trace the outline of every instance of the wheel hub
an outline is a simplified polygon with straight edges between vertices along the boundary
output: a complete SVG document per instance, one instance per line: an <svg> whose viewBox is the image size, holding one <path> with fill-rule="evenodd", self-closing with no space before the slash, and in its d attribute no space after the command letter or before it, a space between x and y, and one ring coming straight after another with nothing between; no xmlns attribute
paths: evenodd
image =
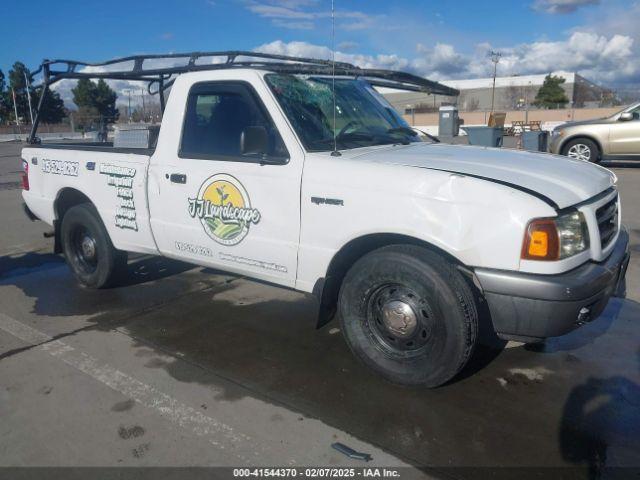
<svg viewBox="0 0 640 480"><path fill-rule="evenodd" d="M402 285L396 284L385 284L372 291L367 301L367 315L366 326L371 337L375 342L386 354L404 357L418 354L428 347L431 336L431 332L435 316L426 298L422 298L414 291Z"/></svg>
<svg viewBox="0 0 640 480"><path fill-rule="evenodd" d="M586 145L582 144L576 144L571 146L568 152L568 156L580 160L589 161L591 157L591 152L590 148Z"/></svg>
<svg viewBox="0 0 640 480"><path fill-rule="evenodd" d="M417 316L409 304L400 300L391 300L384 304L382 308L382 317L385 327L394 335L400 338L408 338L413 334L417 326Z"/></svg>
<svg viewBox="0 0 640 480"><path fill-rule="evenodd" d="M90 261L94 260L96 256L96 245L95 241L91 236L85 235L81 240L80 244L83 257L87 260Z"/></svg>

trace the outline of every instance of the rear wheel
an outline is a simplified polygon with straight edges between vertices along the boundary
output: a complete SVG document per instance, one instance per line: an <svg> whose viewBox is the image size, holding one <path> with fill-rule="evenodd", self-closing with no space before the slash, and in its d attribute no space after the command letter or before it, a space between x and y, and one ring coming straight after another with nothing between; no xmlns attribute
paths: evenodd
<svg viewBox="0 0 640 480"><path fill-rule="evenodd" d="M82 285L92 288L102 288L112 285L122 271L126 268L127 254L114 248L109 236L95 208L89 204L80 204L69 209L63 217L60 232L62 247L66 260L77 279Z"/></svg>
<svg viewBox="0 0 640 480"><path fill-rule="evenodd" d="M474 298L469 287L454 265L436 253L420 247L399 245L381 248L366 255L355 263L344 279L339 298L340 319L346 340L354 354L367 365L392 382L409 385L439 386L454 377L465 365L476 344L478 316Z"/></svg>
<svg viewBox="0 0 640 480"><path fill-rule="evenodd" d="M596 143L589 139L583 138L580 138L569 141L563 149L563 154L571 158L596 163L600 162L600 152Z"/></svg>

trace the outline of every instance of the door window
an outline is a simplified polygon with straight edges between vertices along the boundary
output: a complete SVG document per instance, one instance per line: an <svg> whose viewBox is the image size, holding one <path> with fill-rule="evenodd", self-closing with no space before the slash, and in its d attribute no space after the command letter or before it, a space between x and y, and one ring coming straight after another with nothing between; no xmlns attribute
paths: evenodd
<svg viewBox="0 0 640 480"><path fill-rule="evenodd" d="M249 86L242 84L226 84L203 84L194 86L188 97L179 157L229 160L255 162L261 160L255 156L243 156L241 150L241 138L243 131L249 127L261 126L265 128L268 138L268 157L288 158L288 153L280 136L266 110Z"/></svg>

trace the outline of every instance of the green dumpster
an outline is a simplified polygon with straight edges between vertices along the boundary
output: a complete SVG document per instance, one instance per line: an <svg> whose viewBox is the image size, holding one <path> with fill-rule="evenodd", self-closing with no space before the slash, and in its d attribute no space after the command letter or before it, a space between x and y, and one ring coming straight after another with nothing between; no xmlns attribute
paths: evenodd
<svg viewBox="0 0 640 480"><path fill-rule="evenodd" d="M473 145L489 147L501 147L503 142L503 136L504 132L502 127L476 126L469 126L465 127L461 127L467 134L469 144Z"/></svg>

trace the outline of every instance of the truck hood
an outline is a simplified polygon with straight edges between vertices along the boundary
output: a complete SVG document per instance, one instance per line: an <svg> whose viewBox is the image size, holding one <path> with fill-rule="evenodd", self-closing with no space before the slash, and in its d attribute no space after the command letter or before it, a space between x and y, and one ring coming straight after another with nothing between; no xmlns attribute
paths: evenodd
<svg viewBox="0 0 640 480"><path fill-rule="evenodd" d="M607 169L594 164L561 156L503 149L456 145L421 143L415 143L405 146L400 146L354 151L354 158L371 162L439 170L476 177L510 186L543 198L557 208L564 208L584 201L600 193L614 185L616 181L615 175Z"/></svg>

